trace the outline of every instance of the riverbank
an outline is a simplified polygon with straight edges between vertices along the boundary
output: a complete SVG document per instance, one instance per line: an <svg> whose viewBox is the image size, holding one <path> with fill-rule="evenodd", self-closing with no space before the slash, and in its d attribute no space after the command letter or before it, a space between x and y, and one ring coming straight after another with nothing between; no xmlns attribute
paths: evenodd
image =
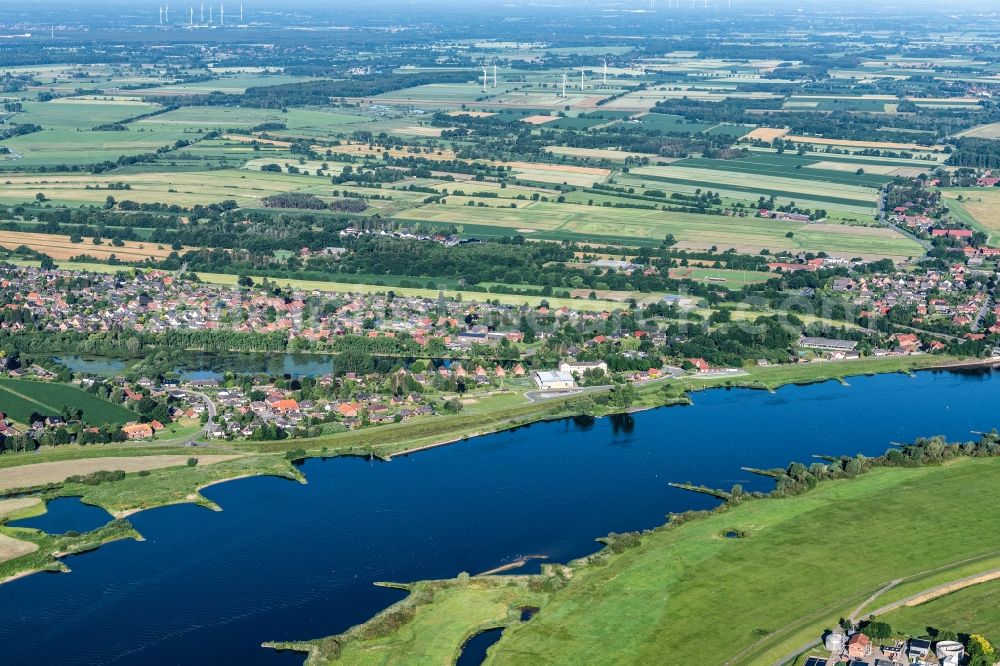
<svg viewBox="0 0 1000 666"><path fill-rule="evenodd" d="M494 576L488 583L474 584L463 576L447 581L428 581L408 586L410 596L367 623L325 640L272 644L277 648L307 650L309 666L329 663L335 657L348 664L406 664L416 653L430 663L449 663L468 637L488 626L505 626L504 636L489 653L488 664L591 663L610 653L629 663L648 663L667 656L678 663L772 663L800 644L802 635L815 637L873 599L873 593L896 581L923 588L968 577L970 566L979 572L993 570L1000 555L1000 509L981 501L1000 480L1000 458L957 458L940 465L915 468L877 468L855 478L821 482L814 490L794 497L760 499L717 510L621 540L597 554L565 565L546 565L539 576ZM526 604L541 609L530 621L520 622L518 610ZM743 538L718 538L733 531ZM534 594L530 604L523 595Z"/></svg>
<svg viewBox="0 0 1000 666"><path fill-rule="evenodd" d="M512 405L512 394L484 400L460 414L439 416L308 439L295 439L267 442L238 442L214 444L208 449L197 449L197 454L242 455L236 459L191 467L184 465L127 474L123 480L93 486L79 483L56 483L34 493L45 501L58 497L80 496L85 503L96 505L121 518L147 509L189 502L211 509L220 508L200 494L202 488L243 477L269 475L304 482L304 478L287 456L299 459L313 457L362 456L384 460L530 424L583 415L606 416L613 412L593 400L609 392L601 392ZM689 403L688 393L718 387L742 387L772 390L786 384L806 384L860 375L921 370L940 367L971 367L994 364L995 360L966 360L928 355L843 362L750 368L741 376L701 378L695 376L651 382L637 388L638 399L630 411L646 410L666 405ZM190 447L153 445L78 446L54 447L39 454L0 456L0 468L38 463L108 457L192 454ZM118 469L113 463L105 469ZM20 487L17 492L32 490Z"/></svg>

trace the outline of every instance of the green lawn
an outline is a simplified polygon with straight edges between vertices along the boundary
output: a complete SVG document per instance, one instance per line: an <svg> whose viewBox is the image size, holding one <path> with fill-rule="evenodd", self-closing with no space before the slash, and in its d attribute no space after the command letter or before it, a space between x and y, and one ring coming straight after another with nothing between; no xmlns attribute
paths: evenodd
<svg viewBox="0 0 1000 666"><path fill-rule="evenodd" d="M26 423L31 413L36 412L44 416L59 415L63 407L78 408L83 410L83 417L86 422L93 424L122 424L137 419L138 415L124 408L85 392L77 387L65 384L3 378L0 382L0 410L21 423Z"/></svg>

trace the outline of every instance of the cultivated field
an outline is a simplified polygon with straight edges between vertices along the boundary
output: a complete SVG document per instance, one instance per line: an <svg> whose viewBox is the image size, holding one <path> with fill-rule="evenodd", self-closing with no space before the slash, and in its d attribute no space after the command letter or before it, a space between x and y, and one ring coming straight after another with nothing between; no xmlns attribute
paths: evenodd
<svg viewBox="0 0 1000 666"><path fill-rule="evenodd" d="M963 132L958 133L957 136L990 139L1000 139L1000 123L992 123L971 128Z"/></svg>
<svg viewBox="0 0 1000 666"><path fill-rule="evenodd" d="M71 205L94 204L103 205L109 195L120 201L128 200L140 203L162 203L183 206L216 203L234 199L240 206L258 207L261 199L274 194L295 191L329 195L332 190L329 179L301 174L259 172L260 165L272 163L283 165L292 161L277 157L249 159L246 169L223 169L212 171L142 172L98 176L71 174L56 175L48 174L8 176L3 180L11 183L0 189L0 201L10 203L25 203L33 200L39 191L55 203L63 203ZM113 182L127 182L132 189L109 191L106 187ZM333 160L326 160L332 169L339 170L343 164ZM254 153L247 152L247 158L252 157Z"/></svg>
<svg viewBox="0 0 1000 666"><path fill-rule="evenodd" d="M151 455L145 456L89 458L68 461L48 462L15 466L0 469L0 491L18 488L26 488L62 482L68 477L74 475L84 475L99 471L110 471L121 470L127 472L133 472L185 465L190 457L198 458L199 466L231 460L242 457L241 455L199 455L195 456L177 455Z"/></svg>
<svg viewBox="0 0 1000 666"><path fill-rule="evenodd" d="M560 146L552 146L545 150L555 155L561 155L598 160L609 160L613 162L623 162L628 158L640 159L647 158L654 162L674 162L676 158L661 157L655 154L631 152L611 149L600 149Z"/></svg>
<svg viewBox="0 0 1000 666"><path fill-rule="evenodd" d="M674 234L680 247L699 249L715 247L756 253L763 249L826 252L839 256L891 257L902 258L920 255L919 246L887 228L855 227L836 224L809 224L750 217L744 218L632 209L624 210L604 207L540 202L517 202L518 208L500 207L469 208L450 197L445 205L433 204L403 211L395 215L395 219L459 225L469 234L482 237L523 234L530 239L563 240L596 240L616 242L644 240L657 242L667 234Z"/></svg>
<svg viewBox="0 0 1000 666"><path fill-rule="evenodd" d="M786 135L789 131L788 129L780 128L759 127L748 133L744 138L749 139L756 139L769 142Z"/></svg>
<svg viewBox="0 0 1000 666"><path fill-rule="evenodd" d="M4 534L0 534L0 563L31 553L38 549L37 544L19 540Z"/></svg>
<svg viewBox="0 0 1000 666"><path fill-rule="evenodd" d="M123 261L138 262L151 258L161 260L167 257L172 251L169 246L125 240L123 247L117 247L106 241L100 245L93 244L91 238L84 238L82 243L72 243L69 236L7 231L0 230L0 247L12 250L23 245L49 256L56 260L67 260L78 255L88 255L100 260L105 260L113 256Z"/></svg>
<svg viewBox="0 0 1000 666"><path fill-rule="evenodd" d="M74 386L58 383L0 378L0 410L19 423L27 424L31 414L36 412L44 416L59 415L64 407L83 410L83 419L92 424L123 424L137 418L136 414L122 407L94 396Z"/></svg>
<svg viewBox="0 0 1000 666"><path fill-rule="evenodd" d="M870 141L864 141L822 138L791 135L787 135L785 139L798 143L806 143L820 145L831 145L855 148L872 148L884 150L929 151L942 148L939 146L922 146L918 144Z"/></svg>
<svg viewBox="0 0 1000 666"><path fill-rule="evenodd" d="M969 222L991 235L997 235L1000 231L1000 188L977 188L973 189L956 189L944 190L944 196L949 200L949 204L960 217L963 211L970 217ZM960 193L964 199L960 202L956 199Z"/></svg>

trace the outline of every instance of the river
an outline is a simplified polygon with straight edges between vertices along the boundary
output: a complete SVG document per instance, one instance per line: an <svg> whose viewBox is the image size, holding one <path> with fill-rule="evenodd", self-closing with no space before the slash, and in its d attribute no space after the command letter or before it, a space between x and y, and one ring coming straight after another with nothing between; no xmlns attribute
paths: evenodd
<svg viewBox="0 0 1000 666"><path fill-rule="evenodd" d="M401 592L372 586L373 581L406 581L481 572L528 554L543 554L562 562L596 550L595 536L661 525L668 512L714 506L713 498L670 488L667 481L767 490L771 481L740 471L741 465L768 468L819 454L880 454L892 442L940 432L954 439L972 439L971 430L988 430L1000 422L1000 373L983 370L851 378L849 387L833 382L768 391L714 389L693 395L694 404L605 419L568 419L528 426L382 462L350 458L306 461L302 466L308 485L272 478L244 479L207 488L204 494L224 508L221 513L186 504L138 513L130 518L146 542L121 541L66 560L72 574L33 574L0 587L0 664L177 664L182 663L299 664L303 656L260 649L261 641L310 638L333 634L365 619L402 596ZM536 561L522 570L538 570Z"/></svg>

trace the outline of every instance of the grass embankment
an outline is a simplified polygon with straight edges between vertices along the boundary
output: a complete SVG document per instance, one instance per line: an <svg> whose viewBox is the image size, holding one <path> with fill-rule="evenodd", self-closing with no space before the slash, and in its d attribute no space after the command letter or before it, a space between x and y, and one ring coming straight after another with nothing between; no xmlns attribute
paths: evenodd
<svg viewBox="0 0 1000 666"><path fill-rule="evenodd" d="M61 561L62 556L80 553L95 549L107 542L128 538L141 539L140 535L127 520L115 520L95 530L81 534L68 533L63 535L51 535L35 529L0 526L0 538L5 538L32 545L33 551L19 554L16 558L5 560L0 556L0 582L34 571L69 571L68 567ZM1 539L0 546L5 542Z"/></svg>
<svg viewBox="0 0 1000 666"><path fill-rule="evenodd" d="M673 662L678 663L771 663L795 650L847 616L889 582L938 568L935 576L961 578L969 568L969 558L981 554L983 569L989 568L988 558L1000 555L1000 508L984 501L1000 479L1000 459L959 459L940 467L878 468L856 479L824 482L811 492L794 498L758 500L644 535L641 544L619 554L573 563L571 575L544 575L537 578L554 590L535 618L525 623L510 623L486 662L491 664L598 663L612 653L623 663ZM481 589L453 587L452 592L467 598L448 602L461 610L427 625L425 631L396 646L431 656L427 661L443 663L459 648L461 638L496 619L495 611L482 611ZM389 651L393 641L380 638L380 663L406 663L409 652ZM375 645L364 638L341 648L363 654ZM747 538L722 538L730 529L747 531ZM449 637L448 645L435 647L443 635ZM495 584L502 587L508 579L499 576Z"/></svg>
<svg viewBox="0 0 1000 666"><path fill-rule="evenodd" d="M200 488L222 481L248 476L268 475L303 481L303 477L291 463L282 456L270 455L266 456L246 456L208 465L199 464L195 466L183 465L127 474L124 479L93 485L81 483L64 483L57 489L44 493L45 499L61 496L79 496L84 503L100 506L116 516L125 516L138 510L182 502L192 502L214 509L220 508L198 492Z"/></svg>
<svg viewBox="0 0 1000 666"><path fill-rule="evenodd" d="M454 663L467 639L484 630L506 626L519 621L522 608L536 608L549 598L539 577L484 577L465 580L428 581L400 587L411 592L406 599L362 625L358 625L342 635L311 642L265 644L280 650L295 650L310 653L306 664L315 665L324 664L339 659L342 663L355 665L404 663ZM455 617L475 618L475 624L453 622Z"/></svg>

